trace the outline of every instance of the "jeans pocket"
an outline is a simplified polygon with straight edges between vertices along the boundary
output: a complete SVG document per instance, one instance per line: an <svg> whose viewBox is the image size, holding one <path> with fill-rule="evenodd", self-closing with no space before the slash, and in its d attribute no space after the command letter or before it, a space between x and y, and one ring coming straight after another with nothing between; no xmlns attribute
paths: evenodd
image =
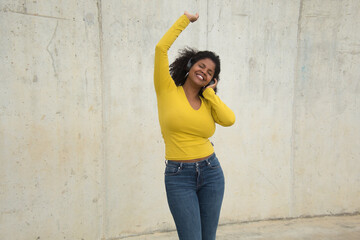
<svg viewBox="0 0 360 240"><path fill-rule="evenodd" d="M181 168L179 167L173 166L169 166L167 165L165 169L165 175L168 176L173 176L179 174L181 172Z"/></svg>
<svg viewBox="0 0 360 240"><path fill-rule="evenodd" d="M216 158L215 160L209 161L208 165L209 167L209 168L213 169L217 169L221 167L220 163Z"/></svg>

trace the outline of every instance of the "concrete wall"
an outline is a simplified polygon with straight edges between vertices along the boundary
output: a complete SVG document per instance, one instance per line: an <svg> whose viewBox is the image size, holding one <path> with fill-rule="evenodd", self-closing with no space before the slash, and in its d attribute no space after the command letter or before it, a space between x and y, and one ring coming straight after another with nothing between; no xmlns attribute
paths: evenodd
<svg viewBox="0 0 360 240"><path fill-rule="evenodd" d="M226 190L221 218L222 223L281 218L350 213L358 213L360 209L360 99L360 2L356 0L296 0L252 1L219 0L177 1L151 0L147 1L85 0L42 1L38 0L1 0L0 5L0 67L1 77L0 100L0 239L112 239L149 232L175 229L167 204L163 182L164 148L157 118L156 99L153 87L153 61L155 44L184 10L199 11L201 18L180 36L170 51L170 60L175 58L177 50L185 46L215 50L222 58L222 79L219 86L219 95L235 111L237 123L230 128L219 127L212 140L224 170L226 179Z"/></svg>

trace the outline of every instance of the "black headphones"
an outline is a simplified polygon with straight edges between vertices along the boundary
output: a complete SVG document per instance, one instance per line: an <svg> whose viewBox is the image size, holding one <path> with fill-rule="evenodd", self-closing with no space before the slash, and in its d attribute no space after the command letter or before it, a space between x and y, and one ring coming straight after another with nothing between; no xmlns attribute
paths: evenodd
<svg viewBox="0 0 360 240"><path fill-rule="evenodd" d="M186 68L188 73L190 71L190 67L191 68L193 64L192 63L192 58L190 58L188 62Z"/></svg>

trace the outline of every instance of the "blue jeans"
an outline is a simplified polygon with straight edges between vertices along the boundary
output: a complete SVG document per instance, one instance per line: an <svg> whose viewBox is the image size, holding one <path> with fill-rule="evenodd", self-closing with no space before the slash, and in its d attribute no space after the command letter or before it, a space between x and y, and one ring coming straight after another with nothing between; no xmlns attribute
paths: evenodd
<svg viewBox="0 0 360 240"><path fill-rule="evenodd" d="M224 177L222 169L215 153L206 159L195 163L181 163L174 161L166 161L165 178L165 183L168 203L171 212L174 219L178 234L180 240L214 240L216 237L216 233L224 192Z"/></svg>

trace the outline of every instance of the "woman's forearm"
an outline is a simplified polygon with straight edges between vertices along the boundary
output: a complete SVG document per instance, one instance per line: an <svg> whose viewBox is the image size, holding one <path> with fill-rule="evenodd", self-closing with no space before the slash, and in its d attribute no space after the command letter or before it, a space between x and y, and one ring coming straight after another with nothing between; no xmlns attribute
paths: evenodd
<svg viewBox="0 0 360 240"><path fill-rule="evenodd" d="M158 93L164 88L174 83L168 82L172 80L169 71L169 65L168 56L167 52L173 43L184 29L189 25L190 21L186 15L182 15L172 26L165 34L157 44L155 50L155 57L154 76L155 91Z"/></svg>

